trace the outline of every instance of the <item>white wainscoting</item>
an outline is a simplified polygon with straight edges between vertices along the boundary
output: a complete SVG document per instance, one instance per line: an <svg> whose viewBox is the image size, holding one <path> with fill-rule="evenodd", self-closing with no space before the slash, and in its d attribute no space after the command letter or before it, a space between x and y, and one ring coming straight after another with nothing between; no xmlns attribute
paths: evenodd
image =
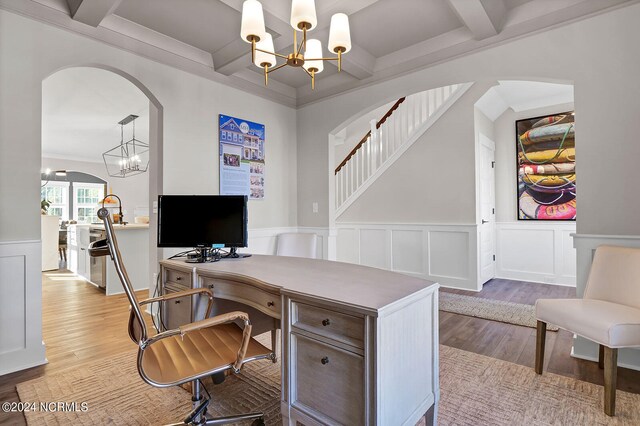
<svg viewBox="0 0 640 426"><path fill-rule="evenodd" d="M477 225L459 224L387 224L354 223L337 223L336 260L390 270L438 282L443 286L479 291L482 286L478 283L477 242Z"/></svg>
<svg viewBox="0 0 640 426"><path fill-rule="evenodd" d="M640 248L640 236L624 236L572 234L574 246L577 252L577 274L576 289L578 297L582 297L585 288L594 254L597 247L601 245L611 245L629 247ZM598 344L578 336L574 336L574 342L572 350L572 356L593 361L597 361L598 357ZM625 348L619 350L618 357L618 365L623 367L640 370L640 349L634 348Z"/></svg>
<svg viewBox="0 0 640 426"><path fill-rule="evenodd" d="M41 332L42 313L41 292L42 287L41 274L41 241L17 241L15 242L0 242L0 375L46 363L45 350Z"/></svg>
<svg viewBox="0 0 640 426"><path fill-rule="evenodd" d="M530 223L526 222L498 222L496 226L496 277L501 278L571 286L576 286L576 251L573 246L571 234L575 232L575 223L543 222Z"/></svg>

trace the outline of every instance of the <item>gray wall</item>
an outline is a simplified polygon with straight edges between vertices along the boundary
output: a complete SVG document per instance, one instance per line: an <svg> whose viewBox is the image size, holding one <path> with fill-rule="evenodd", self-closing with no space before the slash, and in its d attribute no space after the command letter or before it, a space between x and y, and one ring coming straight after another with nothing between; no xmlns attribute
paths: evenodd
<svg viewBox="0 0 640 426"><path fill-rule="evenodd" d="M457 223L466 224L475 223L476 186L475 179L475 168L474 105L478 98L482 96L490 86L486 84L475 84L430 128L360 197L336 220L340 222L413 223Z"/></svg>
<svg viewBox="0 0 640 426"><path fill-rule="evenodd" d="M501 79L534 80L574 84L575 94L577 136L580 142L577 158L580 176L578 232L593 234L623 234L640 235L640 222L636 219L640 207L640 198L634 196L635 170L640 151L634 124L640 114L640 57L637 53L637 42L640 38L640 4L630 6L485 50L422 70L321 101L298 110L298 162L301 166L298 175L298 220L300 226L328 226L328 133L339 129L363 112L404 95L440 86L471 81L487 83ZM602 203L609 200L616 205L603 217ZM320 203L320 213L313 213L310 206L314 200Z"/></svg>
<svg viewBox="0 0 640 426"><path fill-rule="evenodd" d="M155 95L164 108L164 193L218 194L218 114L222 113L266 124L266 200L249 202L250 228L296 226L297 179L296 153L295 110L206 79L192 75L76 34L1 10L0 15L0 197L6 201L0 219L0 241L40 240L39 197L41 158L41 107L42 81L49 75L65 67L92 64L104 65L121 70L136 78Z"/></svg>

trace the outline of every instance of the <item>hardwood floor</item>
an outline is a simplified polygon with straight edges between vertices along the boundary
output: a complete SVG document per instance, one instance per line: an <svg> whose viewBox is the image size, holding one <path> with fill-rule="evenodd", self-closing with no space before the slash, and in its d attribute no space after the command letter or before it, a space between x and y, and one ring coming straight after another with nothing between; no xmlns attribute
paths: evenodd
<svg viewBox="0 0 640 426"><path fill-rule="evenodd" d="M103 359L130 349L133 344L127 335L128 303L124 295L106 297L102 291L78 279L68 272L54 272L43 275L43 335L46 345L48 364L0 377L0 401L19 401L15 384L45 375L49 375L70 367L77 367L87 362ZM464 316L440 311L440 342L446 345L527 366L533 368L535 353L535 329ZM603 375L596 362L583 361L570 357L572 335L561 329L558 333L549 332L547 336L545 366L546 371L602 385ZM471 296L530 304L543 297L556 298L576 297L574 288L496 279L486 284L482 292L478 293L446 289L442 290ZM640 394L640 372L619 367L618 378L618 389ZM22 414L0 413L0 424L21 425L26 423ZM137 293L140 299L148 297L145 290Z"/></svg>
<svg viewBox="0 0 640 426"><path fill-rule="evenodd" d="M19 383L45 375L49 375L70 367L79 366L87 362L103 359L130 349L135 346L127 335L128 308L129 304L124 294L106 297L104 292L80 279L67 270L43 274L43 338L45 342L48 364L7 375L0 376L0 401L19 401L15 386ZM19 425L27 424L22 413L0 413L0 424ZM148 298L148 292L144 290L137 293L140 299ZM149 324L151 319L147 315Z"/></svg>
<svg viewBox="0 0 640 426"><path fill-rule="evenodd" d="M440 343L449 346L523 365L533 368L535 358L536 332L534 328L524 327L471 317L440 311ZM557 332L547 332L544 370L561 375L601 385L604 383L603 372L598 367L597 362L584 361L570 356L573 335L564 329ZM495 279L486 283L482 291L477 293L462 290L442 289L443 291L483 298L500 300L533 305L538 298L576 298L575 288L499 279ZM619 367L617 389L640 394L640 372Z"/></svg>

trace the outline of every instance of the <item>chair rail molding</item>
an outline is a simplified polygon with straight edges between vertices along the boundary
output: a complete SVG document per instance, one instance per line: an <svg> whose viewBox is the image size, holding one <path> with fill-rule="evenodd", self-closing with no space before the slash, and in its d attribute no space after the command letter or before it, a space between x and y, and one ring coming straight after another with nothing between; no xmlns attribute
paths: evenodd
<svg viewBox="0 0 640 426"><path fill-rule="evenodd" d="M633 236L625 235L608 235L586 234L572 233L573 243L576 250L577 260L576 289L578 297L582 297L583 295L596 248L601 245L609 245L640 248L640 235ZM598 361L598 344L576 335L574 341L571 355L577 358L593 361ZM640 370L640 348L621 348L618 353L618 366L636 370Z"/></svg>
<svg viewBox="0 0 640 426"><path fill-rule="evenodd" d="M45 345L42 339L41 324L42 320L41 277L41 241L37 240L19 241L0 242L0 375L2 375L47 363L45 355Z"/></svg>
<svg viewBox="0 0 640 426"><path fill-rule="evenodd" d="M575 222L534 222L523 221L519 222L496 222L496 277L500 278L568 286L576 286L576 255L571 236L575 232L576 226Z"/></svg>
<svg viewBox="0 0 640 426"><path fill-rule="evenodd" d="M442 286L475 291L480 291L483 284L479 283L478 246L478 226L474 224L425 224L359 223L343 223L336 223L336 260L340 261L385 269L437 282Z"/></svg>

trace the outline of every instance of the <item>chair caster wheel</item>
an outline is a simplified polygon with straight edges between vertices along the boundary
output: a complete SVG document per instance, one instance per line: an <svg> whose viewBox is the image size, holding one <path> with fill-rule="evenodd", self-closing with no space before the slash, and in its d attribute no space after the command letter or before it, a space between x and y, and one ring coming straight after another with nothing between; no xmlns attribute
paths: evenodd
<svg viewBox="0 0 640 426"><path fill-rule="evenodd" d="M259 419L254 420L251 425L252 426L265 426L264 420L263 418L259 418Z"/></svg>

